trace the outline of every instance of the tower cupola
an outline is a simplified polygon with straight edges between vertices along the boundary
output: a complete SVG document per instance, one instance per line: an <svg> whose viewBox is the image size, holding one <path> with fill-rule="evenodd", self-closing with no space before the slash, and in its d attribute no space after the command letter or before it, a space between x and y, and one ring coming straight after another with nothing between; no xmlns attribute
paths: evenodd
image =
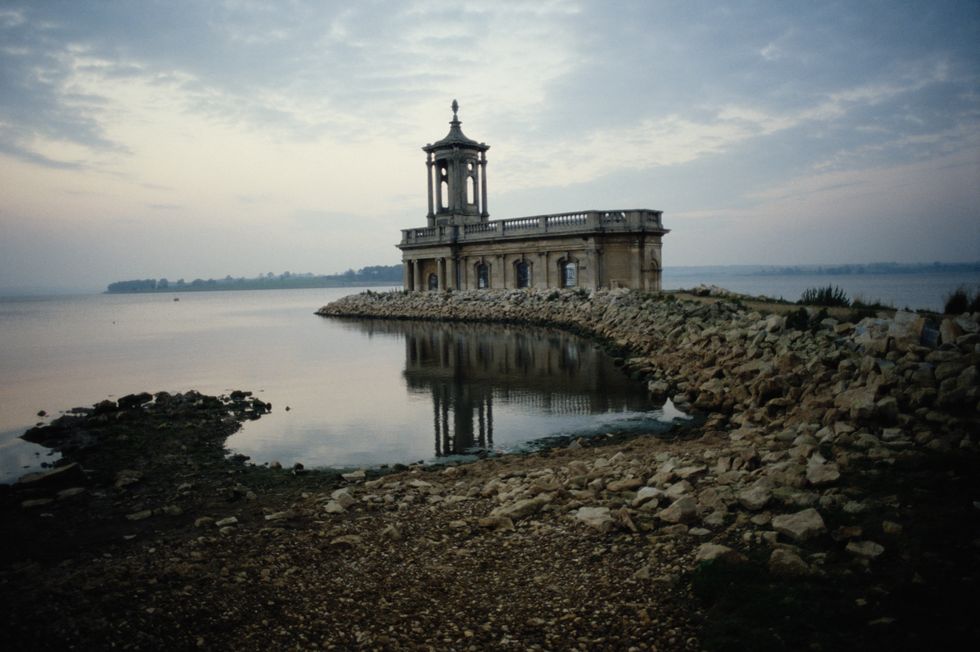
<svg viewBox="0 0 980 652"><path fill-rule="evenodd" d="M451 106L453 114L449 132L443 139L422 148L427 154L428 200L428 226L473 224L488 221L486 174L486 152L490 147L484 143L475 141L463 134L458 116L459 105L454 99Z"/></svg>

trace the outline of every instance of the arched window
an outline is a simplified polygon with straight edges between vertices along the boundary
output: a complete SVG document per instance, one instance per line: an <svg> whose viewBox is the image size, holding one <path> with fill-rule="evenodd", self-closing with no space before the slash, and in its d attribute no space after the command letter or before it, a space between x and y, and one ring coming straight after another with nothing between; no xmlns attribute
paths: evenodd
<svg viewBox="0 0 980 652"><path fill-rule="evenodd" d="M577 266L575 262L564 260L560 264L561 287L566 288L577 287Z"/></svg>
<svg viewBox="0 0 980 652"><path fill-rule="evenodd" d="M427 280L428 290L438 290L439 286L437 273L430 273Z"/></svg>
<svg viewBox="0 0 980 652"><path fill-rule="evenodd" d="M476 273L477 289L485 289L490 287L489 266L485 263L480 262L476 266Z"/></svg>
<svg viewBox="0 0 980 652"><path fill-rule="evenodd" d="M531 274L530 264L524 260L520 260L515 264L516 286L518 288L525 288L530 287Z"/></svg>

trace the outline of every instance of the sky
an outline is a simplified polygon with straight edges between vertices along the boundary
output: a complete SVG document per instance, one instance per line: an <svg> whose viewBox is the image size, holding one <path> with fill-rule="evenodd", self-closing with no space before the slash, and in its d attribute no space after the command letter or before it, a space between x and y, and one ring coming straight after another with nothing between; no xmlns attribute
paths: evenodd
<svg viewBox="0 0 980 652"><path fill-rule="evenodd" d="M492 219L591 209L649 208L665 211L664 265L980 261L980 2L915 2L538 0L523 2L173 0L0 2L0 288L98 289L122 279L251 277L269 272L327 273L400 262L400 229L424 225L427 211L424 145L446 136L454 98L467 137L488 143L488 206Z"/></svg>

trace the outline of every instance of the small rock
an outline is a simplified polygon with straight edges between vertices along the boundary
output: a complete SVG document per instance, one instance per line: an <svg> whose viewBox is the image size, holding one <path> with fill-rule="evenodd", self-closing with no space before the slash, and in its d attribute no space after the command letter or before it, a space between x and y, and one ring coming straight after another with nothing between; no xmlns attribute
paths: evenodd
<svg viewBox="0 0 980 652"><path fill-rule="evenodd" d="M286 510L265 515L265 521L276 521L285 520L293 517L294 513L290 510Z"/></svg>
<svg viewBox="0 0 980 652"><path fill-rule="evenodd" d="M548 495L541 495L536 497L517 501L511 504L498 507L491 511L490 516L502 516L514 519L519 519L525 517L538 511L546 504L550 503L552 498Z"/></svg>
<svg viewBox="0 0 980 652"><path fill-rule="evenodd" d="M344 474L340 477L349 482L356 482L364 480L366 477L366 471L363 469L358 469L358 470Z"/></svg>
<svg viewBox="0 0 980 652"><path fill-rule="evenodd" d="M834 483L840 478L839 466L835 463L823 463L821 464L811 464L807 466L806 474L806 478L809 483L814 486L822 486Z"/></svg>
<svg viewBox="0 0 980 652"><path fill-rule="evenodd" d="M853 541L848 543L846 547L847 552L864 559L874 559L881 555L885 550L883 546L875 542L866 540L864 541Z"/></svg>
<svg viewBox="0 0 980 652"><path fill-rule="evenodd" d="M347 510L338 502L334 500L330 500L325 506L324 511L329 514L338 514L343 513Z"/></svg>
<svg viewBox="0 0 980 652"><path fill-rule="evenodd" d="M639 506L659 496L662 492L656 488L647 486L640 488L631 504L635 507Z"/></svg>
<svg viewBox="0 0 980 652"><path fill-rule="evenodd" d="M131 521L139 521L151 517L154 511L147 509L132 513L126 515L126 518Z"/></svg>
<svg viewBox="0 0 980 652"><path fill-rule="evenodd" d="M772 493L768 483L762 482L758 482L748 488L741 491L737 494L738 502L746 509L753 511L757 511L762 509L768 504L772 497Z"/></svg>
<svg viewBox="0 0 980 652"><path fill-rule="evenodd" d="M361 545L362 541L361 537L357 535L342 535L331 540L331 545L338 546L343 546L353 548Z"/></svg>
<svg viewBox="0 0 980 652"><path fill-rule="evenodd" d="M809 573L809 568L799 555L791 551L781 548L776 548L772 553L769 560L768 565L769 570L772 574L780 576L801 576Z"/></svg>
<svg viewBox="0 0 980 652"><path fill-rule="evenodd" d="M695 562L705 562L719 560L725 563L742 563L747 559L740 553L727 546L714 543L704 543L699 546L695 554Z"/></svg>
<svg viewBox="0 0 980 652"><path fill-rule="evenodd" d="M87 491L84 487L72 487L59 491L57 494L57 499L62 500L77 496Z"/></svg>
<svg viewBox="0 0 980 652"><path fill-rule="evenodd" d="M664 493L670 500L675 500L689 493L694 489L691 483L686 480L681 480L674 483L667 488Z"/></svg>
<svg viewBox="0 0 980 652"><path fill-rule="evenodd" d="M382 537L394 541L398 541L402 539L402 534L399 528L392 524L385 527L380 533Z"/></svg>
<svg viewBox="0 0 980 652"><path fill-rule="evenodd" d="M579 521L600 532L606 533L612 530L615 526L615 522L611 515L608 507L580 507L576 512L574 518Z"/></svg>
<svg viewBox="0 0 980 652"><path fill-rule="evenodd" d="M793 514L775 516L772 520L773 529L782 534L796 541L806 541L825 532L826 526L820 513L815 508L808 508Z"/></svg>
<svg viewBox="0 0 980 652"><path fill-rule="evenodd" d="M349 493L347 489L338 489L331 493L331 498L345 510L349 508L357 502L355 498Z"/></svg>
<svg viewBox="0 0 980 652"><path fill-rule="evenodd" d="M75 486L80 482L84 482L85 477L81 466L75 462L66 465L47 470L27 474L21 477L16 481L15 486L19 488L27 488L65 486Z"/></svg>
<svg viewBox="0 0 980 652"><path fill-rule="evenodd" d="M40 498L38 499L31 499L25 500L21 502L21 508L26 509L31 509L48 505L54 502L54 499L50 498Z"/></svg>
<svg viewBox="0 0 980 652"><path fill-rule="evenodd" d="M885 534L892 535L899 535L902 533L903 529L902 525L898 523L891 521L885 520L882 524L882 529Z"/></svg>
<svg viewBox="0 0 980 652"><path fill-rule="evenodd" d="M606 486L606 490L613 493L624 491L632 490L642 486L643 485L643 481L637 478L629 478L631 479L619 480L611 482Z"/></svg>
<svg viewBox="0 0 980 652"><path fill-rule="evenodd" d="M232 526L237 525L239 521L236 516L231 516L215 521L215 526L219 528L224 528Z"/></svg>
<svg viewBox="0 0 980 652"><path fill-rule="evenodd" d="M657 516L662 520L666 522L675 524L680 523L686 523L694 520L697 515L697 504L694 498L690 496L683 496L677 500L668 507L660 511Z"/></svg>
<svg viewBox="0 0 980 652"><path fill-rule="evenodd" d="M478 526L485 528L491 528L497 531L514 531L515 527L512 519L505 516L490 516L478 519Z"/></svg>

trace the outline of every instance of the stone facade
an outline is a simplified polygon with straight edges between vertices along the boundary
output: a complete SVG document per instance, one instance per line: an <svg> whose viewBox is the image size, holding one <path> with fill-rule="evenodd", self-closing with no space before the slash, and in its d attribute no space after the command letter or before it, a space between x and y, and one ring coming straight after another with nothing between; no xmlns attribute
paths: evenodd
<svg viewBox="0 0 980 652"><path fill-rule="evenodd" d="M405 290L581 287L586 289L629 288L657 291L661 290L662 236L670 231L663 228L661 211L647 209L601 210L490 220L487 205L487 151L490 146L468 139L462 132L457 114L459 105L454 101L450 133L443 139L424 147L427 157L428 210L426 227L404 229L399 247L403 254Z"/></svg>

